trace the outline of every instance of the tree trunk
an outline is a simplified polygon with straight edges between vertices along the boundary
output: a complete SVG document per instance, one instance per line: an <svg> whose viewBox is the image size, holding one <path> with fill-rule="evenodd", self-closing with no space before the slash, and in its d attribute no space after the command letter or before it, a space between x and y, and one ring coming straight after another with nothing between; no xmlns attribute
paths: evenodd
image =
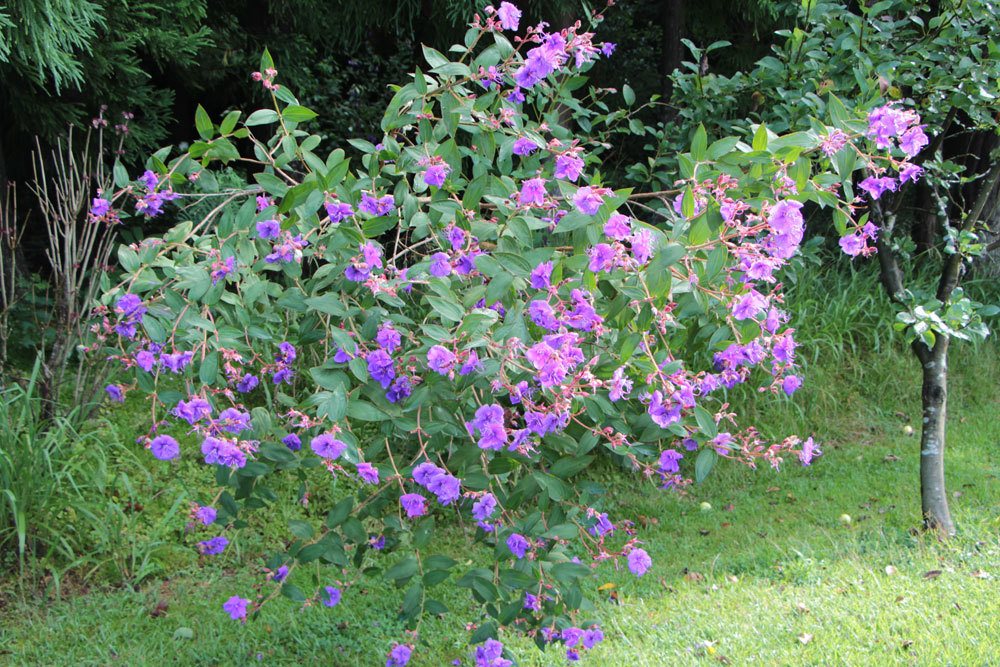
<svg viewBox="0 0 1000 667"><path fill-rule="evenodd" d="M947 358L949 343L948 337L939 334L933 349L922 355L922 411L923 417L920 456L921 503L925 529L934 529L944 536L955 535L955 528L950 515L944 473L947 403Z"/></svg>
<svg viewBox="0 0 1000 667"><path fill-rule="evenodd" d="M682 64L684 57L684 48L680 40L684 35L684 0L661 0L660 13L661 42L660 49L660 62L661 94L663 102L669 103L672 91L672 85L671 74ZM669 107L663 107L663 120L669 120L672 113Z"/></svg>

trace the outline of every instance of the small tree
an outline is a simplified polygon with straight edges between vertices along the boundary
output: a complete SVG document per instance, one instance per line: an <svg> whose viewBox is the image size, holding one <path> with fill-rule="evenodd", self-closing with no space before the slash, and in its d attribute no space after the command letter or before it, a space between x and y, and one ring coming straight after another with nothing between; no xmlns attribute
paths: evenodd
<svg viewBox="0 0 1000 667"><path fill-rule="evenodd" d="M862 3L855 14L838 3L805 2L799 28L781 34L785 39L750 72L727 77L700 74L693 64L677 78L678 98L684 102L680 127L692 128L710 118L715 132L763 132L762 126L781 132L808 128L814 115L835 122L860 112L870 112L868 134L881 149L898 145L896 155L913 161L901 183L861 164L850 150L838 154L834 163L848 198L859 195L852 207L878 227L875 241L883 288L899 309L895 326L905 334L922 369L921 498L925 525L946 535L954 532L945 485L945 461L948 349L952 339L986 338L988 330L981 318L998 313L996 306L975 303L963 291L960 283L971 261L984 252L983 236L996 223L995 206L1000 187L997 99L1000 61L995 22L1000 6L989 0L926 2L903 0ZM849 219L834 213L834 223L842 234ZM936 285L921 284L919 276L937 275ZM846 109L831 93L846 102Z"/></svg>
<svg viewBox="0 0 1000 667"><path fill-rule="evenodd" d="M608 186L598 168L608 131L646 131L608 92L584 87L591 62L614 52L578 23L550 33L544 24L519 30L518 8L506 2L475 19L453 58L425 47L428 70L395 89L378 142L352 141L363 157L355 167L340 148L319 156L320 138L304 129L316 115L283 86L268 54L254 75L273 103L248 115L232 112L216 123L201 109L194 120L201 139L173 159L167 148L153 155L142 178L97 201L96 218L124 214L127 206L152 218L170 201L217 201L210 214L118 252L126 276L116 284L107 276L99 338L130 379L108 388L115 401L134 388L149 399L153 421L142 442L163 462L200 452L217 486L191 512L208 533L197 545L205 556L224 552L249 513L276 502L275 477L295 479L302 507L288 526L293 537L263 563L267 573L247 598L237 592L222 605L231 618L245 621L276 596L333 607L350 596L349 566L375 570L404 589L402 615L416 632L422 615L447 611L432 591L445 580L469 589L481 612L473 620L477 664L509 665L496 638L500 628L529 633L540 646L560 641L573 659L603 638L586 597L587 580L602 561L621 559L637 577L654 567L633 525L610 514L581 475L602 454L665 489L704 479L719 458L777 466L790 455L807 465L820 452L811 438L774 441L739 423L725 399L725 389L751 381L768 394L793 394L801 382L777 276L802 242L804 201L850 213L826 157L848 150L876 170L907 166L904 162L866 151L863 119L782 137L762 132L749 145L732 136L710 143L703 129L681 156L679 182L667 192L640 195ZM434 551L436 522L458 515L475 520L474 537L494 553L495 562L456 573L458 562ZM214 169L220 163L249 165L254 184L221 190ZM391 648L387 665L407 663L413 638ZM868 229L859 223L844 233L854 239Z"/></svg>

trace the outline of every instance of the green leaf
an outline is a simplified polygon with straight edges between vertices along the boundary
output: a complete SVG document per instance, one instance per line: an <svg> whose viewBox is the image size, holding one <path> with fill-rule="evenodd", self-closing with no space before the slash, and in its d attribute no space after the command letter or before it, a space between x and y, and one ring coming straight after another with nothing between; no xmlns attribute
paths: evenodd
<svg viewBox="0 0 1000 667"><path fill-rule="evenodd" d="M623 98L627 106L631 106L634 104L636 97L634 90L627 84L624 84L622 90Z"/></svg>
<svg viewBox="0 0 1000 667"><path fill-rule="evenodd" d="M326 519L326 526L331 529L336 527L345 521L352 511L354 504L354 500L352 496L348 496L336 504L328 513Z"/></svg>
<svg viewBox="0 0 1000 667"><path fill-rule="evenodd" d="M465 312L458 304L436 296L427 296L426 298L434 310L445 320L453 322L461 322L464 316Z"/></svg>
<svg viewBox="0 0 1000 667"><path fill-rule="evenodd" d="M293 122L304 122L315 118L319 115L310 109L300 105L293 105L288 106L283 110L282 115L285 120Z"/></svg>
<svg viewBox="0 0 1000 667"><path fill-rule="evenodd" d="M695 161L700 162L705 159L707 150L707 133L704 125L700 124L695 133L692 143L691 153L692 157Z"/></svg>
<svg viewBox="0 0 1000 667"><path fill-rule="evenodd" d="M202 139L207 141L211 139L213 135L213 124L208 114L201 104L196 107L195 118L195 126L198 133Z"/></svg>
<svg viewBox="0 0 1000 667"><path fill-rule="evenodd" d="M219 354L216 352L210 352L203 360L199 369L199 378L204 385L211 385L215 383L217 377L219 365Z"/></svg>
<svg viewBox="0 0 1000 667"><path fill-rule="evenodd" d="M262 109L254 112L249 116L245 122L245 125L249 127L273 123L277 121L279 117L276 111L268 109Z"/></svg>
<svg viewBox="0 0 1000 667"><path fill-rule="evenodd" d="M393 580L397 586L401 586L418 572L418 563L415 556L410 555L402 559L386 571L384 576L387 579Z"/></svg>
<svg viewBox="0 0 1000 667"><path fill-rule="evenodd" d="M718 432L717 425L711 413L700 405L696 405L694 409L694 415L700 431L709 438L714 438Z"/></svg>
<svg viewBox="0 0 1000 667"><path fill-rule="evenodd" d="M696 483L700 483L708 476L718 459L718 455L714 449L710 448L700 450L695 462L695 479Z"/></svg>
<svg viewBox="0 0 1000 667"><path fill-rule="evenodd" d="M359 399L353 399L348 402L347 414L349 417L363 421L376 422L380 422L385 420L389 417L383 412L370 403Z"/></svg>
<svg viewBox="0 0 1000 667"><path fill-rule="evenodd" d="M753 136L752 147L754 151L762 151L766 149L768 145L768 139L767 128L762 122Z"/></svg>
<svg viewBox="0 0 1000 667"><path fill-rule="evenodd" d="M289 523L289 529L292 534L303 540L308 540L312 538L314 534L313 527L307 522L299 520L291 520Z"/></svg>

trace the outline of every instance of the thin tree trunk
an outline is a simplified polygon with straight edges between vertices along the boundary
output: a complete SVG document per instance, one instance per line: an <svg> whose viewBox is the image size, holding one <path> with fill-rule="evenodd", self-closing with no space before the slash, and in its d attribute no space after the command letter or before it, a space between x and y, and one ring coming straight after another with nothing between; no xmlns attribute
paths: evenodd
<svg viewBox="0 0 1000 667"><path fill-rule="evenodd" d="M669 103L672 91L672 83L671 74L682 64L684 57L683 45L680 40L684 35L684 17L685 11L684 0L661 0L660 13L661 40L660 53L661 101ZM669 120L672 113L669 107L663 107L663 120Z"/></svg>
<svg viewBox="0 0 1000 667"><path fill-rule="evenodd" d="M926 356L923 363L922 404L923 424L920 447L920 467L921 501L924 527L929 530L935 530L945 536L955 535L955 529L950 513L944 473L947 411L947 365L949 338L940 334L933 348Z"/></svg>

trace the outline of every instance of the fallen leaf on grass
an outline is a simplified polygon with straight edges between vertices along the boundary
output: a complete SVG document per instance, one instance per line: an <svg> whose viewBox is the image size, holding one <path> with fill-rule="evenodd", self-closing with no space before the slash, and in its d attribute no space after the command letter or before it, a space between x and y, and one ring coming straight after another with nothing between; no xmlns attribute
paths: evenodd
<svg viewBox="0 0 1000 667"><path fill-rule="evenodd" d="M798 636L798 641L804 645L810 643L813 639L813 635L808 633L804 633Z"/></svg>
<svg viewBox="0 0 1000 667"><path fill-rule="evenodd" d="M992 578L992 575L982 569L978 569L971 572L971 576L981 579L985 579L987 580Z"/></svg>
<svg viewBox="0 0 1000 667"><path fill-rule="evenodd" d="M802 614L806 614L810 613L809 608L804 604L800 602L796 604L795 609L797 613Z"/></svg>
<svg viewBox="0 0 1000 667"><path fill-rule="evenodd" d="M885 573L890 576L895 574L897 573L897 569L892 565L887 565L885 568Z"/></svg>
<svg viewBox="0 0 1000 667"><path fill-rule="evenodd" d="M696 582L705 581L705 576L697 572L689 572L684 575L684 579L692 582Z"/></svg>
<svg viewBox="0 0 1000 667"><path fill-rule="evenodd" d="M935 579L942 574L942 570L931 570L924 573L923 578L928 579Z"/></svg>

